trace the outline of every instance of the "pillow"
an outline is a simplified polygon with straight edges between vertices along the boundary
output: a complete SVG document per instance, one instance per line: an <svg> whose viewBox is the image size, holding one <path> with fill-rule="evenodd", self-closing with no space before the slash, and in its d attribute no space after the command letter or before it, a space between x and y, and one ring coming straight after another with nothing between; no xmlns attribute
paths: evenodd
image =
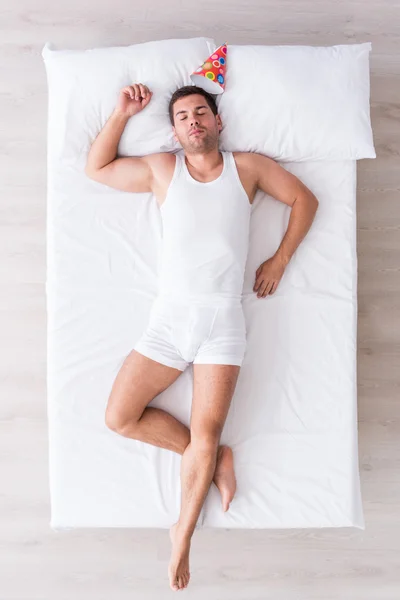
<svg viewBox="0 0 400 600"><path fill-rule="evenodd" d="M227 75L225 92L216 98L217 104L223 127L220 139L221 150L258 152L280 161L303 161L317 159L333 160L371 158L376 158L370 120L369 91L369 53L372 45L368 43L323 47L243 45L227 45Z"/></svg>
<svg viewBox="0 0 400 600"><path fill-rule="evenodd" d="M173 39L149 42L123 47L109 47L84 50L55 50L52 44L47 43L41 52L46 68L49 92L49 104L48 127L58 129L58 135L53 135L51 158L69 163L79 162L81 169L86 160L91 144L108 119L115 107L120 89L133 83L145 83L154 94L147 107L128 121L118 147L118 155L141 156L166 150L173 150L176 146L168 114L168 104L171 96L178 87L191 84L190 75L217 47L211 38L200 37L188 39Z"/></svg>

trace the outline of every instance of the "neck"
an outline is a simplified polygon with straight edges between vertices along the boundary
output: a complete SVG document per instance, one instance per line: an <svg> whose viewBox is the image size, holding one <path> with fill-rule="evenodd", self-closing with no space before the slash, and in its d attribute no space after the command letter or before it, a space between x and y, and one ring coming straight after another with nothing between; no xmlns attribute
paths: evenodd
<svg viewBox="0 0 400 600"><path fill-rule="evenodd" d="M188 165L195 171L202 173L207 173L211 172L219 167L223 161L222 155L218 148L216 148L206 153L189 153L185 152L185 159Z"/></svg>

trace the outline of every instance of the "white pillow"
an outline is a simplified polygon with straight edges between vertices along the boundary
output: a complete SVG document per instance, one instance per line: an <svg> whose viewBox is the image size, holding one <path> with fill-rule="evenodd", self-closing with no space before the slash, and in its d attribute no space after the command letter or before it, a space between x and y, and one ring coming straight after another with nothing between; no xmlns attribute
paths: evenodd
<svg viewBox="0 0 400 600"><path fill-rule="evenodd" d="M133 83L144 83L154 94L148 106L128 121L121 139L118 150L119 155L141 156L167 150L173 150L176 146L168 113L168 104L171 96L176 89L185 85L191 85L190 75L217 47L211 38L200 37L189 39L173 39L154 41L123 47L109 47L84 50L55 50L52 44L47 43L41 51L46 68L49 92L49 113L48 127L53 130L51 160L57 159L75 164L85 162L92 142L104 125L115 107L120 89Z"/></svg>
<svg viewBox="0 0 400 600"><path fill-rule="evenodd" d="M326 159L330 160L376 158L370 120L369 91L369 56L371 43L325 47L242 45L227 45L227 71L225 92L216 99L223 126L220 144L221 150L259 152L280 161L304 161L312 159Z"/></svg>

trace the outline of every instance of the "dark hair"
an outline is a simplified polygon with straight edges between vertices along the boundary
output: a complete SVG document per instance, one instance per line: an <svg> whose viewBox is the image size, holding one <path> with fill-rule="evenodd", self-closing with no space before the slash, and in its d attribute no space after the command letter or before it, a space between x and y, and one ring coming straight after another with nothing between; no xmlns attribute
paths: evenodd
<svg viewBox="0 0 400 600"><path fill-rule="evenodd" d="M218 114L217 106L214 98L211 94L199 87L194 85L190 85L179 88L175 91L172 96L169 103L169 114L170 120L172 125L174 125L174 121L173 106L176 101L181 98L194 94L201 94L206 100L214 115Z"/></svg>

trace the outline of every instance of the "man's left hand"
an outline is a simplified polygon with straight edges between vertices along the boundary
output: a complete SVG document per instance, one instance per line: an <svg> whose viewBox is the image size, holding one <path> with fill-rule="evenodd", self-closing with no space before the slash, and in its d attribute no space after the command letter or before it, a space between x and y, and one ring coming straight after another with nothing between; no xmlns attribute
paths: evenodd
<svg viewBox="0 0 400 600"><path fill-rule="evenodd" d="M275 291L283 275L285 268L284 262L278 257L275 254L260 265L256 272L256 279L253 291L257 292L257 298L264 297L268 294L273 294Z"/></svg>

